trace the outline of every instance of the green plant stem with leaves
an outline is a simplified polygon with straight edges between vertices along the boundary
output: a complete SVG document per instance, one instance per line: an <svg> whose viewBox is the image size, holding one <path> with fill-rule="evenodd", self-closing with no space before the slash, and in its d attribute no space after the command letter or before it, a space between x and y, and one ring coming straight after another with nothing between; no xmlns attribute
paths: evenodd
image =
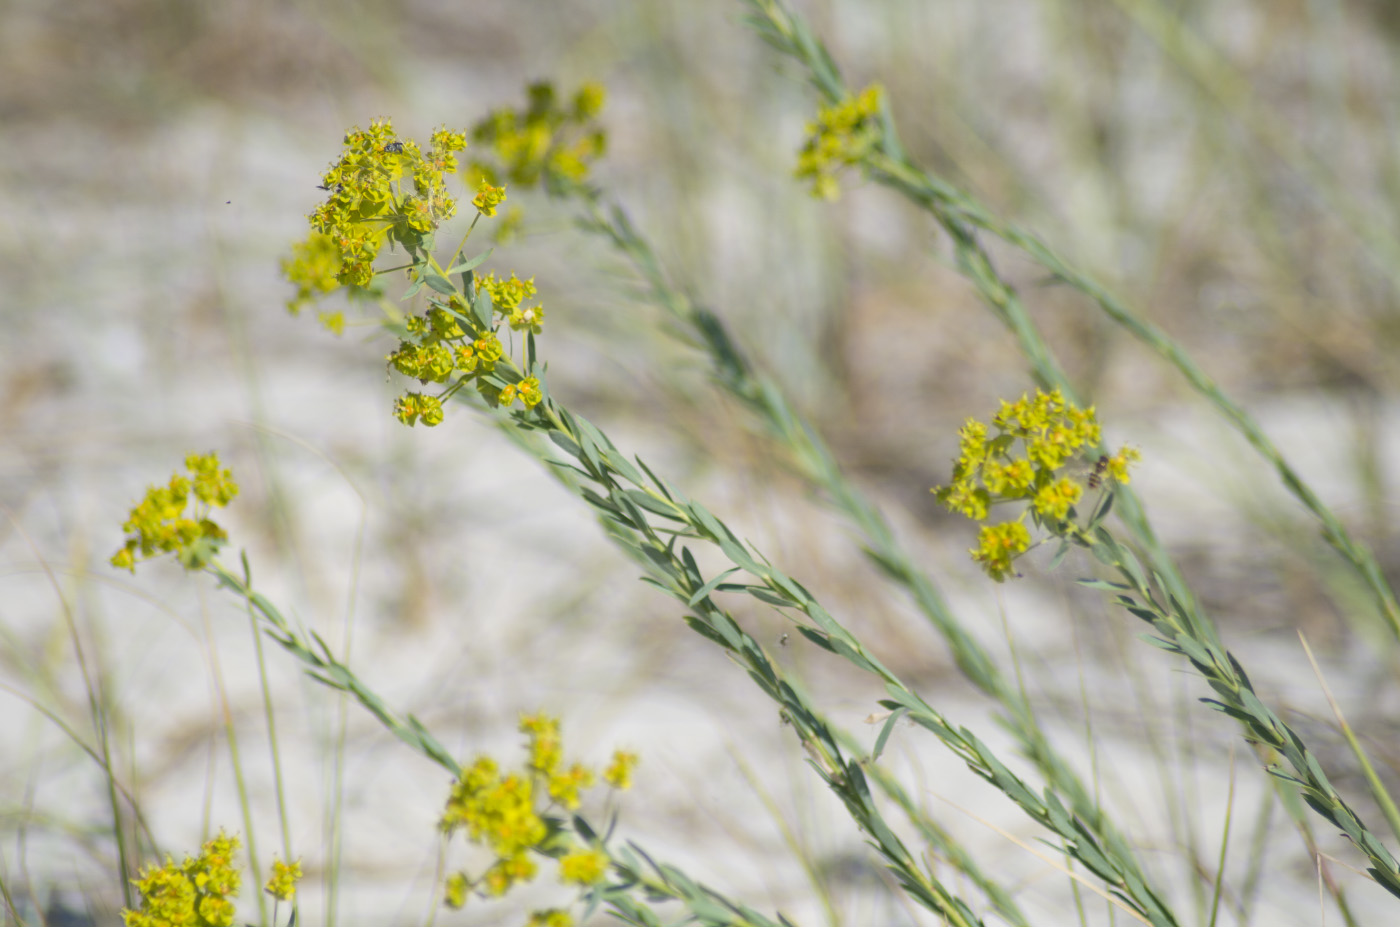
<svg viewBox="0 0 1400 927"><path fill-rule="evenodd" d="M895 583L906 590L920 611L943 637L955 664L969 681L1004 709L1000 719L1048 783L1064 796L1073 812L1098 833L1108 836L1114 827L1078 775L1047 738L1023 692L1003 675L993 659L953 614L934 581L899 544L883 515L848 479L817 428L795 411L778 383L756 371L721 319L671 285L653 250L618 204L604 206L598 191L584 191L585 228L604 235L630 259L649 287L652 300L685 324L710 363L716 382L756 417L766 433L794 459L803 477L823 492L830 505L847 516L861 533L863 552Z"/></svg>
<svg viewBox="0 0 1400 927"><path fill-rule="evenodd" d="M896 720L906 715L934 732L970 766L1063 840L1066 852L1104 880L1141 916L1160 926L1176 923L1147 881L1124 839L1113 832L1103 834L1066 809L1051 787L1041 800L1015 776L970 732L952 726L876 660L796 583L770 567L761 567L714 517L697 505L671 503L672 491L649 471L651 484L594 428L563 409L540 382L538 399L501 421L523 428L541 430L576 461L576 466L542 454L544 460L584 478L573 487L603 518L614 540L651 568L654 581L688 603L692 627L731 650L777 701L809 751L821 757L815 764L914 896L941 915L964 921L972 915L969 909L923 871L877 812L858 764L843 755L836 735L790 681L782 681L759 647L709 597L715 591L747 591L766 604L798 608L814 624L802 626L803 633L881 679L898 701L890 706L895 714L877 744L877 757ZM427 363L399 363L399 357L420 355L448 335L463 341L486 336L496 316L470 269L464 268L459 289L427 257L429 238L414 238L411 296L425 283L434 291L426 320L402 331L410 337L422 332L420 341L403 343L393 365L420 378L428 375ZM678 529L687 537L716 544L735 566L707 582L701 578L688 548L674 549ZM439 400L470 395L460 390L468 376L450 382L445 371L432 377L447 386ZM724 584L725 577L741 569L763 578L764 586ZM383 160L383 148L358 142L362 135L351 133L346 144L366 148L370 159ZM513 381L518 373L504 360L492 375ZM527 338L526 370L535 370L534 338ZM1098 810L1087 798L1080 803L1085 816L1099 819ZM683 522L683 526L652 524L644 510L654 517ZM481 395L495 406L495 391L486 390ZM463 368L464 375L481 376L480 370ZM387 137L387 122L373 130ZM441 411L435 412L429 425L442 420Z"/></svg>
<svg viewBox="0 0 1400 927"><path fill-rule="evenodd" d="M1184 657L1220 697L1203 701L1237 720L1246 730L1252 743L1286 759L1287 770L1270 757L1265 760L1265 769L1274 776L1297 787L1310 807L1346 835L1373 865L1367 871L1390 892L1400 898L1400 865L1377 836L1362 822L1329 781L1318 760L1294 730L1284 722L1259 698L1237 657L1200 632L1192 617L1163 587L1157 574L1150 581L1137 558L1101 525L1108 506L1093 521L1088 532L1070 535L1071 542L1084 548L1120 575L1121 583L1098 579L1080 580L1082 585L1115 593L1114 602L1151 626L1155 634L1144 639L1163 650Z"/></svg>
<svg viewBox="0 0 1400 927"><path fill-rule="evenodd" d="M350 696L401 742L459 779L464 769L420 719L396 712L348 666L338 660L324 640L314 632L304 633L293 627L271 601L253 588L247 557L242 558L242 576L234 574L215 559L203 567L222 587L244 601L261 625L261 631L306 668L307 674L319 683ZM669 900L682 903L699 924L712 925L751 925L755 927L779 927L779 923L687 878L678 868L656 862L634 843L609 852L613 879L597 889L595 901L607 905L623 922L640 925L658 925L662 922L651 908L634 896L639 892L653 901ZM584 820L576 817L574 827L594 833Z"/></svg>
<svg viewBox="0 0 1400 927"><path fill-rule="evenodd" d="M920 868L877 809L866 782L865 763L876 761L895 725L904 716L933 733L979 775L998 788L1032 818L1064 840L1065 852L1103 880L1140 915L1159 927L1177 922L1139 868L1126 842L1115 834L1099 836L1068 810L1050 789L1039 797L969 730L952 725L872 655L797 582L748 550L735 534L700 503L689 501L639 460L635 466L595 427L548 398L534 413L516 413L511 420L519 426L540 430L574 462L544 459L579 479L578 493L606 523L610 538L650 568L649 582L686 604L691 628L736 657L763 692L776 702L804 746L813 765L916 900L945 917L968 917L971 911ZM890 699L882 703L892 711L869 759L848 757L836 734L797 686L711 597L716 592L743 593L763 603L798 612L809 621L796 627L809 640L879 679ZM734 566L710 578L703 577L689 548L677 544L683 537L721 550ZM728 578L742 571L757 582L735 583Z"/></svg>

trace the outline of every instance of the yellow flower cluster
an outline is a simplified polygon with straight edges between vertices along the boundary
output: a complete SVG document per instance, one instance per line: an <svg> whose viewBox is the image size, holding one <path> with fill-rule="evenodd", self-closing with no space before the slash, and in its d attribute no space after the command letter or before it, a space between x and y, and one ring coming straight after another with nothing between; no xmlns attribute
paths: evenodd
<svg viewBox="0 0 1400 927"><path fill-rule="evenodd" d="M165 487L150 486L142 501L132 508L121 529L128 534L123 545L109 560L112 566L134 572L135 562L167 553L176 553L181 563L188 569L201 569L215 554L227 537L226 532L208 517L210 509L224 507L238 494L238 487L228 469L221 469L217 454L189 454L185 461L188 476L174 474Z"/></svg>
<svg viewBox="0 0 1400 927"><path fill-rule="evenodd" d="M498 187L491 184L486 178L482 177L478 185L477 193L473 200L473 204L482 215L488 217L493 217L498 207L507 197L504 186Z"/></svg>
<svg viewBox="0 0 1400 927"><path fill-rule="evenodd" d="M881 112L883 91L879 84L872 84L859 94L834 105L820 107L816 121L808 124L808 138L799 154L795 175L798 179L812 181L812 196L833 201L840 194L835 175L843 167L857 164L873 150L882 138Z"/></svg>
<svg viewBox="0 0 1400 927"><path fill-rule="evenodd" d="M638 756L634 753L619 750L615 752L613 758L608 767L604 770L603 777L605 782L614 789L626 790L631 787L633 771L638 763Z"/></svg>
<svg viewBox="0 0 1400 927"><path fill-rule="evenodd" d="M274 859L272 866L272 873L263 890L279 901L289 901L296 895L296 883L302 878L303 874L300 862L288 863Z"/></svg>
<svg viewBox="0 0 1400 927"><path fill-rule="evenodd" d="M960 453L954 467L952 484L932 490L941 503L975 521L987 520L991 505L1008 502L1030 502L1016 521L982 526L973 557L994 580L1001 581L1014 574L1013 561L1031 546L1031 535L1022 520L1028 512L1036 523L1056 534L1065 534L1075 505L1084 494L1087 484L1065 473L1067 465L1101 442L1101 433L1093 408L1079 409L1057 390L1047 394L1041 391L1012 403L1003 401L991 424L997 435L984 423L970 418L959 433ZM1128 467L1140 457L1136 449L1124 447L1114 455L1099 458L1089 482L1094 486L1105 480L1121 483L1129 482Z"/></svg>
<svg viewBox="0 0 1400 927"><path fill-rule="evenodd" d="M459 170L455 153L466 149L466 133L442 128L435 131L426 152L413 140L399 140L388 120L372 122L368 130L353 129L345 136L342 156L323 174L321 186L328 196L309 217L313 232L282 265L283 272L298 289L288 308L295 313L312 300L331 291L337 286L368 287L373 279L375 258L386 241L400 242L410 253L417 252L439 224L455 214L456 204L446 187L445 175Z"/></svg>
<svg viewBox="0 0 1400 927"><path fill-rule="evenodd" d="M524 301L537 295L533 277L522 282L513 272L509 280L498 280L493 273L478 279L477 285L490 294L496 312L505 317L513 331L527 330L539 335L544 319L544 311L542 305L524 306Z"/></svg>
<svg viewBox="0 0 1400 927"><path fill-rule="evenodd" d="M490 148L497 162L474 161L472 166L476 176L493 183L505 178L515 184L532 185L543 181L547 188L556 191L581 183L586 177L591 164L606 151L606 132L594 121L604 106L605 90L599 83L588 83L582 86L566 105L559 100L551 83L541 82L528 87L528 102L524 110L502 109L494 111L473 128L472 140Z"/></svg>
<svg viewBox="0 0 1400 927"><path fill-rule="evenodd" d="M494 377L505 350L496 331L503 322L534 335L540 333L544 317L542 306L524 306L524 300L536 294L533 279L522 281L514 274L503 282L491 274L475 279L474 288L490 296L492 329L484 327L465 299L455 293L445 299L431 297L427 313L405 320L406 339L400 341L397 350L386 358L391 368L422 383L452 384L440 397L409 391L396 400L394 414L403 424L434 426L444 420L443 400L471 382L491 404L510 407L518 397L527 409L532 409L545 399L539 378L532 375L510 382Z"/></svg>
<svg viewBox="0 0 1400 927"><path fill-rule="evenodd" d="M239 846L239 838L227 836L221 831L219 836L205 843L199 856L178 866L168 856L164 866L148 868L141 873L141 878L133 881L141 897L140 910L123 910L122 915L125 927L230 927L234 921L235 909L231 898L236 897L240 888L241 874L233 865L232 859Z"/></svg>
<svg viewBox="0 0 1400 927"><path fill-rule="evenodd" d="M443 128L435 130L426 149L411 139L400 139L387 119L347 132L341 157L320 177L327 197L310 216L311 232L281 265L297 291L288 306L293 312L345 286L351 298L380 298L375 263L385 244L401 246L408 255L408 287L403 299L425 294L425 314L405 319L397 349L387 359L392 369L421 383L444 386L439 392L406 391L395 400L393 413L403 424L434 426L443 422L447 400L470 384L494 407L515 405L517 398L528 412L545 401L545 388L535 370L533 337L542 333L545 313L541 304L529 302L537 294L533 278L477 276L475 270L485 255L461 260L465 236L445 265L437 264L434 238L441 224L455 214L456 202L447 190L446 174L459 172L458 153L467 149L467 133ZM603 133L591 123L603 105L603 88L588 84L566 105L558 102L549 84L531 86L527 108L494 112L474 133L502 163L500 170L478 162L465 174L476 190L472 202L479 214L465 233L469 237L480 216L493 217L507 198L504 184L497 185L496 173L531 184L543 178L554 189L583 180L589 162L602 152ZM498 363L507 357L500 333L505 325L523 335L521 363ZM338 334L346 324L342 312L320 312L321 323ZM519 218L508 215L502 229Z"/></svg>
<svg viewBox="0 0 1400 927"><path fill-rule="evenodd" d="M485 897L500 897L516 884L531 880L538 872L532 853L558 858L559 881L585 887L595 885L607 875L609 855L599 846L579 846L561 832L557 822L543 815L552 806L569 812L578 809L583 791L593 787L598 776L580 763L565 764L559 720L542 715L522 717L519 729L527 738L528 759L521 771L503 773L492 758L478 757L453 785L439 826L447 835L462 829L471 842L489 848L496 861L475 881L465 871L451 875L445 883L445 902L452 907L462 907L471 891ZM637 759L634 754L618 751L604 778L615 788L626 788ZM565 912L554 912L567 919L548 923L572 923Z"/></svg>

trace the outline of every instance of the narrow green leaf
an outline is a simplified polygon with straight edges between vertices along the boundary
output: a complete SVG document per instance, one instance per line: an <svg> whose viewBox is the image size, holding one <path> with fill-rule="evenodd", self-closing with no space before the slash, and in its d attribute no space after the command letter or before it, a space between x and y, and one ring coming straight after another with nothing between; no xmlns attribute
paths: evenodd
<svg viewBox="0 0 1400 927"><path fill-rule="evenodd" d="M624 479L635 486L643 487L644 481L640 473L625 456L619 453L609 453L606 458L610 466ZM669 510L671 518L677 517L673 510Z"/></svg>
<svg viewBox="0 0 1400 927"><path fill-rule="evenodd" d="M557 446L564 450L568 455L577 459L581 456L581 450L578 444L562 431L556 430L552 430L548 433L551 441Z"/></svg>
<svg viewBox="0 0 1400 927"><path fill-rule="evenodd" d="M495 248L488 248L487 250L466 261L449 268L446 272L447 274L458 273L462 273L472 271L491 255Z"/></svg>
<svg viewBox="0 0 1400 927"><path fill-rule="evenodd" d="M740 587L751 596L764 602L771 605L782 608L788 608L792 606L787 600L777 596L770 592L767 588L755 585L747 585Z"/></svg>
<svg viewBox="0 0 1400 927"><path fill-rule="evenodd" d="M640 490L629 489L621 491L638 506L660 516L683 522L684 518L676 513L675 508Z"/></svg>
<svg viewBox="0 0 1400 927"><path fill-rule="evenodd" d="M1127 584L1117 583L1105 580L1089 578L1076 579L1076 583L1086 588L1108 591L1132 591L1133 587Z"/></svg>
<svg viewBox="0 0 1400 927"><path fill-rule="evenodd" d="M488 331L492 328L493 314L492 300L489 293L484 289L479 289L472 304L473 311L482 332Z"/></svg>
<svg viewBox="0 0 1400 927"><path fill-rule="evenodd" d="M714 577L697 590L687 603L688 606L693 606L702 599L706 597L718 587L722 583L724 579L736 572L739 572L740 567L734 567Z"/></svg>
<svg viewBox="0 0 1400 927"><path fill-rule="evenodd" d="M1116 494L1110 491L1104 495L1102 499L1097 505L1090 519L1089 528L1097 528L1103 520L1104 521L1112 510Z"/></svg>
<svg viewBox="0 0 1400 927"><path fill-rule="evenodd" d="M822 634L819 630L808 627L804 625L797 625L797 631L809 640L823 649L833 653L836 652L826 635Z"/></svg>
<svg viewBox="0 0 1400 927"><path fill-rule="evenodd" d="M1146 581L1142 567L1136 556L1126 546L1119 549L1120 557L1120 565L1136 583L1139 588L1146 588Z"/></svg>
<svg viewBox="0 0 1400 927"><path fill-rule="evenodd" d="M426 266L424 270L424 280L430 288L445 295L453 295L458 293L457 289L450 281L431 266Z"/></svg>

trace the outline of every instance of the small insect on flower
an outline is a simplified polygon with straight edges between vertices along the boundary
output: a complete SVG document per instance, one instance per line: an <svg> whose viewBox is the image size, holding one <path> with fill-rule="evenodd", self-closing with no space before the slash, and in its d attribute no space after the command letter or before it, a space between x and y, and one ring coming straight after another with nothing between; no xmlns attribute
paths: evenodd
<svg viewBox="0 0 1400 927"><path fill-rule="evenodd" d="M1095 490L1101 488L1103 479L1109 463L1110 459L1108 455L1100 455L1087 481L1088 489Z"/></svg>
<svg viewBox="0 0 1400 927"><path fill-rule="evenodd" d="M398 154L403 152L404 146L402 142L396 142L398 141L387 144L382 150L386 153Z"/></svg>

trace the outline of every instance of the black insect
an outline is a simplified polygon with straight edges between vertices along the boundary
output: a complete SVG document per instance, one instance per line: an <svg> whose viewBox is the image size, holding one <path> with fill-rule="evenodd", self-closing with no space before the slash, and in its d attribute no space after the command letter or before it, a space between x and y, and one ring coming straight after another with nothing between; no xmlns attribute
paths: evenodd
<svg viewBox="0 0 1400 927"><path fill-rule="evenodd" d="M391 153L395 154L402 153L404 149L403 143L395 141L386 145L383 150L386 153Z"/></svg>
<svg viewBox="0 0 1400 927"><path fill-rule="evenodd" d="M329 192L340 193L343 189L343 184L338 183L333 186L321 185L317 185L317 189Z"/></svg>
<svg viewBox="0 0 1400 927"><path fill-rule="evenodd" d="M1109 462L1109 457L1106 455L1101 455L1096 463L1094 468L1087 481L1089 489L1096 490L1100 488Z"/></svg>

